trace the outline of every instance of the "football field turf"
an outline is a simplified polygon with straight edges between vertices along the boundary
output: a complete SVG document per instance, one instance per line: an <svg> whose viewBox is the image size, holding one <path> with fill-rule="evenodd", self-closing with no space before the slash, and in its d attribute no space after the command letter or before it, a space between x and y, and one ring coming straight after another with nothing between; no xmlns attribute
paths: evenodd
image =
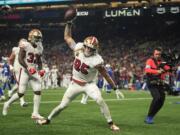
<svg viewBox="0 0 180 135"><path fill-rule="evenodd" d="M161 110L156 116L154 121L155 123L151 125L144 124L144 119L147 113L151 98L150 93L142 91L138 91L132 92L123 90L124 96L125 94L125 99L117 100L114 92L109 94L102 92L104 98L109 107L113 119L116 124L120 126L120 132L112 132L108 127L104 118L100 112L98 105L90 99L88 100L88 104L84 105L80 103L81 96L79 96L70 104L68 108L63 111L60 115L53 119L50 125L46 125L42 126L38 125L31 119L33 94L30 89L26 94L25 99L29 103L28 107L23 108L19 106L19 101L13 104L9 109L8 115L4 116L0 115L0 135L110 135L114 134L125 135L176 135L180 134L180 104L175 104L176 102L180 102L180 97L167 96L165 104ZM59 103L62 98L65 89L60 89L58 90L44 90L42 94L42 102L40 107L40 111L41 115L47 117L51 110ZM3 102L0 102L1 113L2 112Z"/></svg>

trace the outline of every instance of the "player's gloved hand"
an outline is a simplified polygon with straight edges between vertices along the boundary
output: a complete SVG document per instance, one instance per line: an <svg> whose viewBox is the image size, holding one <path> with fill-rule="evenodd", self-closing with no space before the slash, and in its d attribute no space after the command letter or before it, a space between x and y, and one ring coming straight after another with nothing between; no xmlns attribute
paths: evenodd
<svg viewBox="0 0 180 135"><path fill-rule="evenodd" d="M37 73L42 77L43 77L45 73L45 70L41 70Z"/></svg>
<svg viewBox="0 0 180 135"><path fill-rule="evenodd" d="M14 69L12 65L9 65L9 66L11 73Z"/></svg>
<svg viewBox="0 0 180 135"><path fill-rule="evenodd" d="M66 21L67 24L72 25L73 25L73 24L77 17L75 16L73 19Z"/></svg>
<svg viewBox="0 0 180 135"><path fill-rule="evenodd" d="M31 67L32 68L28 68L28 71L30 75L32 75L36 73L36 69Z"/></svg>
<svg viewBox="0 0 180 135"><path fill-rule="evenodd" d="M117 87L114 87L113 90L116 91L117 89Z"/></svg>
<svg viewBox="0 0 180 135"><path fill-rule="evenodd" d="M115 92L117 99L120 99L120 96L123 100L124 96L122 92L120 92L120 90L115 87L116 88L112 88L116 91Z"/></svg>

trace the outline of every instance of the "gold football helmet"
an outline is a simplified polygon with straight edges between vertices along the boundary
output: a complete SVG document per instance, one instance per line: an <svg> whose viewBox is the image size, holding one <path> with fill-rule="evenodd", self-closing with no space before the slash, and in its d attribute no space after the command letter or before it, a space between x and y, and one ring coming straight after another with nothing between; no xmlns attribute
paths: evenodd
<svg viewBox="0 0 180 135"><path fill-rule="evenodd" d="M86 37L84 41L84 45L89 47L93 49L96 49L96 51L99 47L99 43L96 37L94 36L90 36Z"/></svg>
<svg viewBox="0 0 180 135"><path fill-rule="evenodd" d="M99 48L99 42L95 36L89 36L85 38L84 43L84 48L85 46L84 52L85 56L90 56L96 53L97 53L97 52ZM85 49L88 48L90 49Z"/></svg>
<svg viewBox="0 0 180 135"><path fill-rule="evenodd" d="M28 39L32 44L36 44L36 45L40 42L42 42L42 34L40 30L38 29L33 29L29 32Z"/></svg>

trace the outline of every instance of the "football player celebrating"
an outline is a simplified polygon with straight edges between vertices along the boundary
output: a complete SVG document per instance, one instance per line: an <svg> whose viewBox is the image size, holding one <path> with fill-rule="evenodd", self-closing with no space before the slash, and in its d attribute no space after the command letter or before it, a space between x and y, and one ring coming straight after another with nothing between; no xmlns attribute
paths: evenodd
<svg viewBox="0 0 180 135"><path fill-rule="evenodd" d="M104 62L102 58L98 53L99 45L97 38L93 36L89 36L85 39L83 43L78 43L76 44L74 40L71 36L71 31L72 23L67 23L65 27L64 36L64 38L69 47L74 51L75 58L74 61L73 66L72 81L66 91L62 99L62 102L56 107L55 107L49 115L47 119L43 120L38 120L37 122L42 125L45 124L49 124L52 119L53 118L58 115L61 111L65 109L68 105L75 97L81 93L85 93L90 97L96 101L96 102L99 106L110 127L110 129L114 131L118 131L119 127L113 123L109 109L107 105L101 95L101 93L99 89L96 84L97 74L98 76L98 71L101 73L112 86L114 90L116 90L116 86L114 82L107 73L105 68L104 67Z"/></svg>
<svg viewBox="0 0 180 135"><path fill-rule="evenodd" d="M3 111L2 113L4 116L7 115L9 106L18 99L24 95L28 82L29 82L34 92L34 104L32 116L32 119L43 119L43 118L39 113L39 109L41 97L41 76L43 76L45 71L41 70L42 68L41 56L43 51L42 40L42 35L41 31L37 29L34 29L30 31L28 36L28 40L23 40L20 42L19 43L19 47L20 47L18 59L20 66L16 68L18 68L18 72L16 72L17 83L19 84L19 88L18 92L13 95L8 101L4 103Z"/></svg>
<svg viewBox="0 0 180 135"><path fill-rule="evenodd" d="M20 66L18 60L18 56L20 48L18 47L13 47L12 52L9 58L8 59L8 64L11 66L9 66L11 71L14 75L16 82L16 83L8 94L9 94L9 97L11 97L13 93L17 91L18 87L18 85L17 80L15 75L18 71L18 67ZM26 107L27 105L27 104L24 99L24 97L23 95L20 99L20 104L22 107ZM26 41L25 39L21 39L20 42L25 41Z"/></svg>

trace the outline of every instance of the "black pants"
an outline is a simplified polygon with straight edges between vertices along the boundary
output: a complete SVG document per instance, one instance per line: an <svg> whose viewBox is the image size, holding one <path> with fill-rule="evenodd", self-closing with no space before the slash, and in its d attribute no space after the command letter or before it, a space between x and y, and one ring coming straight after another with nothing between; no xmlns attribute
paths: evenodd
<svg viewBox="0 0 180 135"><path fill-rule="evenodd" d="M149 116L154 117L156 114L162 107L164 103L165 99L165 92L163 86L159 85L156 85L148 84L148 87L153 98L149 108L148 115Z"/></svg>

